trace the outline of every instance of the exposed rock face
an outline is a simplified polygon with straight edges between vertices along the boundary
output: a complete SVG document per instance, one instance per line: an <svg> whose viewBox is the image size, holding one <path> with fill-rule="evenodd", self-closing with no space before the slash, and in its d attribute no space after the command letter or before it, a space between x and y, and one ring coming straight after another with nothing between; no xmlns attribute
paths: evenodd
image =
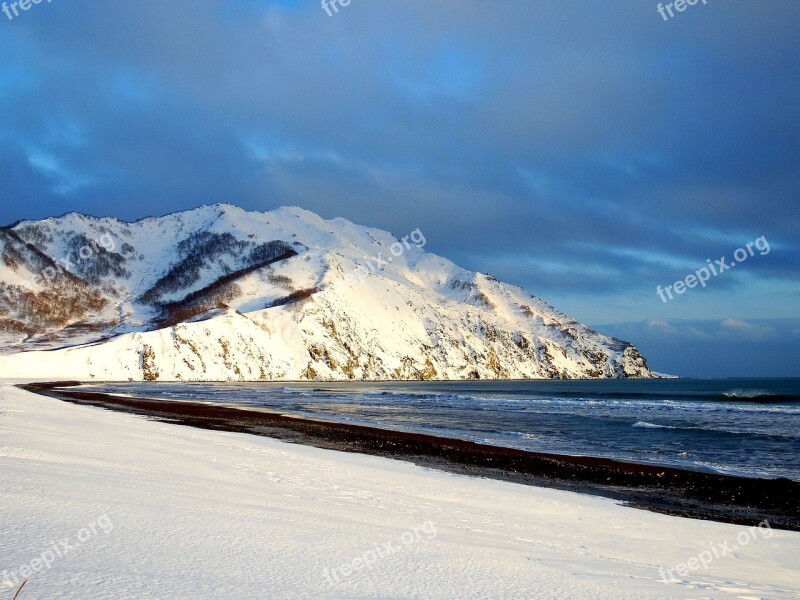
<svg viewBox="0 0 800 600"><path fill-rule="evenodd" d="M384 231L357 226L343 219L326 220L299 208L283 208L267 213L250 213L229 205L217 205L131 223L72 214L0 230L0 334L6 354L0 358L1 376L136 380L272 380L571 378L652 377L645 360L632 345L592 331L524 290L479 273L470 272L424 250L422 232L399 239Z"/></svg>

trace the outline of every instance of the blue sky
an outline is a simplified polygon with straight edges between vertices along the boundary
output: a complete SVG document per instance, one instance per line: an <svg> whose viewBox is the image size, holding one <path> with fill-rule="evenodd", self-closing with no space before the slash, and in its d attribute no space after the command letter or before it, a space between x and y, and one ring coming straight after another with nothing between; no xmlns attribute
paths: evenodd
<svg viewBox="0 0 800 600"><path fill-rule="evenodd" d="M354 0L331 18L316 1L56 1L37 5L10 21L0 12L0 223L77 211L133 219L222 201L261 211L288 204L397 232L423 229L430 250L466 266L523 286L581 321L638 344L656 369L684 375L800 375L800 209L800 5L794 0L708 0L664 22L652 1L514 0L496 3L473 1ZM763 235L772 249L664 304L655 292Z"/></svg>

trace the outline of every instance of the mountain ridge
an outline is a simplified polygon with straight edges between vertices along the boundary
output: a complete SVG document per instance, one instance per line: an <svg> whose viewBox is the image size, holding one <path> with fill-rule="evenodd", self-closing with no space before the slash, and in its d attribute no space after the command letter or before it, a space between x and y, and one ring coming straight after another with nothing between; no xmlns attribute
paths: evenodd
<svg viewBox="0 0 800 600"><path fill-rule="evenodd" d="M39 221L23 220L0 230L0 338L5 354L0 355L0 374L19 377L43 368L48 375L90 379L216 381L238 380L489 379L655 377L633 345L595 332L520 287L503 283L491 276L467 270L424 250L427 241L419 228L403 238L341 218L328 220L297 206L252 213L231 204L216 204L129 222L73 212ZM57 319L42 321L41 315L53 310L55 291L60 297L93 299L91 310L75 304L73 315L61 310ZM51 273L16 257L12 237L52 262ZM13 300L21 296L42 301L33 308Z"/></svg>

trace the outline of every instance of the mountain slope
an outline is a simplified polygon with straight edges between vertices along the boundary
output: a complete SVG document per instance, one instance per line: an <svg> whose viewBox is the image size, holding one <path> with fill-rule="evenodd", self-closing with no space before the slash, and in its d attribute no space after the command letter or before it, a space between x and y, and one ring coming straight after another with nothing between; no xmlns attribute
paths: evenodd
<svg viewBox="0 0 800 600"><path fill-rule="evenodd" d="M448 379L646 377L654 375L633 345L595 333L520 288L460 268L447 260L424 251L425 239L420 230L399 239L384 231L358 226L343 219L326 220L295 206L258 214L227 205L216 205L131 223L72 214L42 221L26 221L1 231L0 290L19 290L38 301L21 303L13 293L0 300L0 335L7 354L0 356L0 375L140 380ZM60 319L42 318L55 310L58 294L79 295L82 300ZM34 282L36 275L49 266L64 266L61 272Z"/></svg>

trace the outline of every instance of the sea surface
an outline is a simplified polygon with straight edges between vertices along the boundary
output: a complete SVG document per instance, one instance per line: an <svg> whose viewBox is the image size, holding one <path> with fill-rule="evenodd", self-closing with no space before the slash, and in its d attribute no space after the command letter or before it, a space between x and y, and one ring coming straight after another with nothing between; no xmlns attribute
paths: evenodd
<svg viewBox="0 0 800 600"><path fill-rule="evenodd" d="M222 383L218 384L148 383L92 384L86 388L117 394L238 406L259 407L288 414L459 438L497 445L558 454L593 456L749 476L784 477L800 481L800 378L784 379L698 379L579 381L529 381L338 383Z"/></svg>

